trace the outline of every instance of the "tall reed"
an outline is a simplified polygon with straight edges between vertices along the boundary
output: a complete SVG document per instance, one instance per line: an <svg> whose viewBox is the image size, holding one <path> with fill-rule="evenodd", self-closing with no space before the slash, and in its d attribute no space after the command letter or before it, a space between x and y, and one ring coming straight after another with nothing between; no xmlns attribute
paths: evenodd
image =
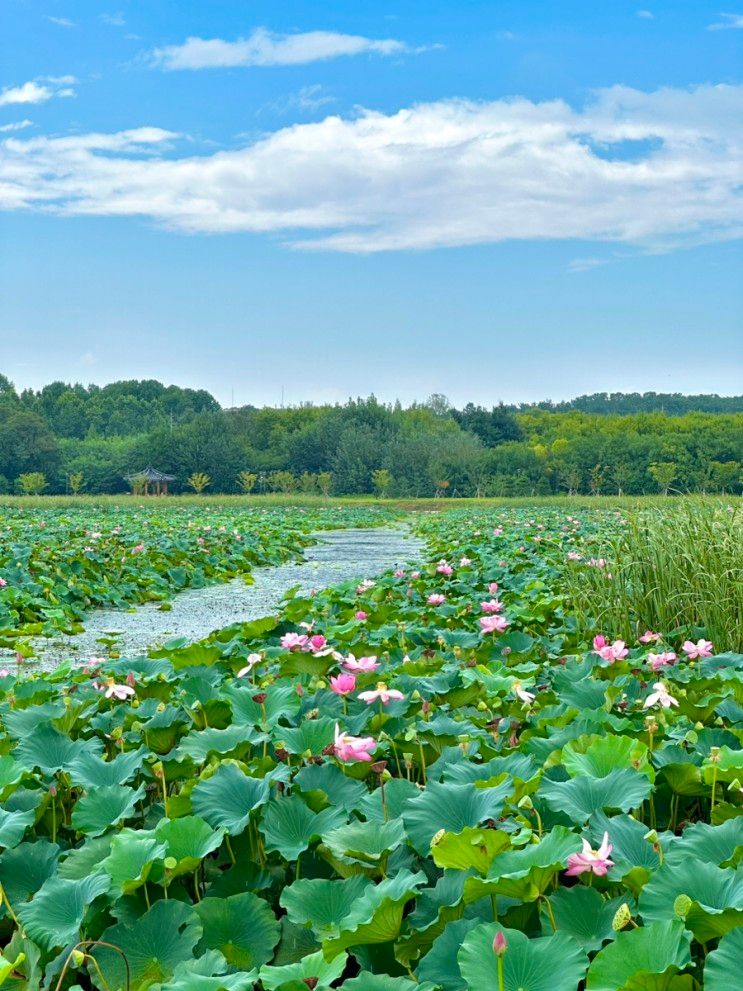
<svg viewBox="0 0 743 991"><path fill-rule="evenodd" d="M685 503L624 513L624 522L607 527L588 551L597 559L606 559L605 566L587 566L585 560L565 569L568 589L577 620L588 629L592 617L601 632L633 642L645 629L680 636L704 635L714 642L716 650L743 651L743 509L739 500L736 505Z"/></svg>

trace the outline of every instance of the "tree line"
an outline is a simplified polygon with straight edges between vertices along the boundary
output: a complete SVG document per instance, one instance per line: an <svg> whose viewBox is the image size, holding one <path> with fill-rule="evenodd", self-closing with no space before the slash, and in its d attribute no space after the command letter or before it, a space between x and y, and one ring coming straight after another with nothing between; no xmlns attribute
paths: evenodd
<svg viewBox="0 0 743 991"><path fill-rule="evenodd" d="M380 403L374 396L335 405L222 409L209 393L145 380L86 387L56 382L39 390L17 391L8 379L0 375L0 492L117 493L128 491L127 476L149 465L176 476L172 491L247 492L300 492L344 495L367 494L396 497L580 494L632 494L694 491L740 493L743 488L743 397L595 394L567 403L452 407L443 395L407 406Z"/></svg>

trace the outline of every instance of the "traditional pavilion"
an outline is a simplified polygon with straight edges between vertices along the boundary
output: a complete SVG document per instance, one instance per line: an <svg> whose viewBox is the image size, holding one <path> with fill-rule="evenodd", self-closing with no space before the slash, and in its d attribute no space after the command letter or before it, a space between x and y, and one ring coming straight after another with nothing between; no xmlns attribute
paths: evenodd
<svg viewBox="0 0 743 991"><path fill-rule="evenodd" d="M127 476L126 480L131 484L134 490L144 495L168 495L168 483L176 480L176 476L169 475L159 471L150 466L141 471Z"/></svg>

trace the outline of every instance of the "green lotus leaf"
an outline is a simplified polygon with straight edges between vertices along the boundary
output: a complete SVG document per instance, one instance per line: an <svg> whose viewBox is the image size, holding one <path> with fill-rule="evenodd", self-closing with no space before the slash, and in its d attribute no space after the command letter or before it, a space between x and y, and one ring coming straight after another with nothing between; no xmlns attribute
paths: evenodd
<svg viewBox="0 0 743 991"><path fill-rule="evenodd" d="M382 799L382 788L368 794L357 804L357 809L366 820L381 823L395 820L401 817L404 805L407 800L420 794L419 788L413 783L403 778L393 778L384 784L384 803Z"/></svg>
<svg viewBox="0 0 743 991"><path fill-rule="evenodd" d="M586 822L594 813L606 809L618 809L625 812L637 807L648 797L652 790L652 784L644 774L626 768L622 768L611 772L603 778L595 778L586 776L576 777L564 782L543 779L538 793L552 810L566 813L577 825Z"/></svg>
<svg viewBox="0 0 743 991"><path fill-rule="evenodd" d="M114 834L110 833L93 839L86 838L82 845L65 853L60 861L57 872L60 877L70 880L79 880L99 870L100 863L109 855Z"/></svg>
<svg viewBox="0 0 743 991"><path fill-rule="evenodd" d="M557 826L536 843L529 844L522 848L509 850L497 856L490 867L486 880L482 882L475 878L469 878L465 883L465 900L469 902L490 893L497 893L521 900L532 901L545 891L557 872L565 869L568 856L581 850L581 841L577 835L563 826Z"/></svg>
<svg viewBox="0 0 743 991"><path fill-rule="evenodd" d="M127 972L122 954L126 957L130 973L129 991L149 991L154 983L172 978L179 964L193 959L194 949L201 936L201 924L193 909L189 905L173 900L157 902L143 915L132 922L123 922L104 930L100 940L119 948L120 953L100 944L91 950L100 968L105 984L101 980L94 968L90 968L91 980L100 991L105 991L106 986L113 991L127 987Z"/></svg>
<svg viewBox="0 0 743 991"><path fill-rule="evenodd" d="M203 934L198 945L198 951L219 950L232 968L246 971L260 966L270 960L279 938L280 926L267 902L250 891L225 898L205 898L194 907L203 927Z"/></svg>
<svg viewBox="0 0 743 991"><path fill-rule="evenodd" d="M480 925L465 936L457 958L468 991L492 991L499 986L497 958L493 951L493 941L497 932L503 932L508 947L503 957L503 991L575 991L587 971L588 961L586 954L572 937L558 932L552 936L530 939L518 930L506 929L494 923Z"/></svg>
<svg viewBox="0 0 743 991"><path fill-rule="evenodd" d="M92 790L78 800L72 813L71 822L75 829L91 837L95 837L105 832L111 826L134 815L136 805L144 797L145 789L142 784L136 791L130 787L118 785L110 785Z"/></svg>
<svg viewBox="0 0 743 991"><path fill-rule="evenodd" d="M266 991L294 991L302 988L306 989L311 985L305 984L306 979L315 978L317 982L314 986L317 991L327 991L333 982L339 979L346 966L347 954L341 953L329 962L325 959L322 952L319 951L304 957L301 961L281 966L262 966L258 975Z"/></svg>
<svg viewBox="0 0 743 991"><path fill-rule="evenodd" d="M616 866L610 868L609 878L623 878L626 885L633 891L638 891L660 864L660 857L645 837L648 831L645 824L628 815L620 815L608 817L602 812L598 812L589 819L588 832L592 846L596 849L600 846L604 833L608 833L612 849L611 858Z"/></svg>
<svg viewBox="0 0 743 991"><path fill-rule="evenodd" d="M38 726L27 734L15 750L16 757L25 767L38 769L49 774L62 770L69 771L82 754L86 753L99 756L103 749L102 745L96 737L89 740L73 740L47 723Z"/></svg>
<svg viewBox="0 0 743 991"><path fill-rule="evenodd" d="M140 749L119 754L112 760L105 761L99 756L89 751L83 751L69 764L68 769L73 783L89 791L98 788L126 784L142 766L146 752L144 748Z"/></svg>
<svg viewBox="0 0 743 991"><path fill-rule="evenodd" d="M222 955L216 951L209 951L195 961L185 961L177 965L171 978L166 983L153 986L153 991L251 991L257 978L257 972L253 970L248 972L228 973L228 964Z"/></svg>
<svg viewBox="0 0 743 991"><path fill-rule="evenodd" d="M233 714L233 723L238 725L247 724L263 730L267 725L270 730L276 727L280 719L293 717L299 711L300 699L292 684L277 684L268 691L263 705L253 700L258 691L252 687L231 687L224 692L224 696L232 706Z"/></svg>
<svg viewBox="0 0 743 991"><path fill-rule="evenodd" d="M468 870L473 868L483 875L487 873L495 857L510 847L510 840L507 834L501 831L492 829L467 827L459 833L446 832L433 838L431 845L432 858L438 867L460 870Z"/></svg>
<svg viewBox="0 0 743 991"><path fill-rule="evenodd" d="M738 748L734 749L726 745L721 747L717 760L713 763L709 756L702 767L704 780L709 786L715 778L719 782L732 782L735 778L743 780L743 749Z"/></svg>
<svg viewBox="0 0 743 991"><path fill-rule="evenodd" d="M24 962L26 958L24 953L19 953L14 960L10 960L5 957L3 953L0 953L0 985L4 984L9 976Z"/></svg>
<svg viewBox="0 0 743 991"><path fill-rule="evenodd" d="M666 859L669 863L682 861L688 857L719 865L736 864L740 861L743 850L743 816L736 816L719 825L712 825L702 822L693 823L685 828L681 836L674 839L666 855Z"/></svg>
<svg viewBox="0 0 743 991"><path fill-rule="evenodd" d="M430 853L431 840L441 829L451 833L460 833L465 827L475 827L489 819L497 819L502 813L505 801L512 791L512 782L509 778L495 787L480 789L473 784L450 784L430 783L425 790L416 797L405 802L402 813L406 831L416 852L424 856Z"/></svg>
<svg viewBox="0 0 743 991"><path fill-rule="evenodd" d="M364 974L344 982L340 987L340 991L438 991L438 982L433 983L426 981L421 983L412 981L404 977L393 977L382 974L363 973Z"/></svg>
<svg viewBox="0 0 743 991"><path fill-rule="evenodd" d="M599 949L606 940L614 939L615 933L612 926L614 916L624 899L619 897L608 900L604 899L596 889L581 884L570 888L560 887L548 897L558 931L571 936L588 952L593 952Z"/></svg>
<svg viewBox="0 0 743 991"><path fill-rule="evenodd" d="M308 752L316 756L322 755L323 750L334 740L335 720L331 718L320 718L303 721L297 728L290 728L278 727L274 732L275 739L280 739L285 749L291 754L302 754Z"/></svg>
<svg viewBox="0 0 743 991"><path fill-rule="evenodd" d="M362 783L346 776L334 763L318 765L314 764L303 767L296 775L295 783L308 798L317 796L322 803L340 807L349 812L359 809L369 793Z"/></svg>
<svg viewBox="0 0 743 991"><path fill-rule="evenodd" d="M269 796L268 780L249 777L233 764L223 764L211 777L201 780L195 787L191 795L193 812L215 828L223 828L231 835L239 835L247 826L252 810L266 803Z"/></svg>
<svg viewBox="0 0 743 991"><path fill-rule="evenodd" d="M310 846L313 840L327 834L346 821L346 815L341 809L327 808L318 813L313 813L299 796L292 795L284 798L272 799L264 809L262 822L260 829L266 839L266 851L278 851L287 861L294 861Z"/></svg>
<svg viewBox="0 0 743 991"><path fill-rule="evenodd" d="M482 923L477 919L459 919L448 923L437 937L417 968L416 975L421 982L429 980L441 987L442 991L467 991L467 984L462 976L457 956L458 951L467 935Z"/></svg>
<svg viewBox="0 0 743 991"><path fill-rule="evenodd" d="M743 869L720 868L713 864L689 858L677 862L663 864L644 888L640 897L639 908L643 918L648 922L665 920L674 918L676 899L683 895L690 900L688 909L684 914L686 925L700 941L705 942L712 938L724 935L731 929L743 924Z"/></svg>
<svg viewBox="0 0 743 991"><path fill-rule="evenodd" d="M48 879L30 901L17 908L16 912L27 934L41 947L48 950L74 943L78 940L80 927L87 911L93 901L108 890L110 883L108 876L99 874L74 881L53 876Z"/></svg>
<svg viewBox="0 0 743 991"><path fill-rule="evenodd" d="M262 734L251 727L242 725L232 725L224 729L208 728L204 730L191 732L181 740L175 753L176 758L190 757L198 763L204 763L212 753L221 755L228 754L240 747L247 744L254 744L262 740Z"/></svg>
<svg viewBox="0 0 743 991"><path fill-rule="evenodd" d="M741 961L743 961L743 927L739 927L726 934L706 959L704 969L704 991L730 991L740 984L741 976Z"/></svg>
<svg viewBox="0 0 743 991"><path fill-rule="evenodd" d="M664 991L669 988L670 978L691 963L690 948L691 935L680 920L671 920L664 922L654 922L647 926L618 933L615 940L598 953L589 967L586 986L588 991Z"/></svg>
<svg viewBox="0 0 743 991"><path fill-rule="evenodd" d="M0 799L4 799L14 788L19 782L25 773L23 765L6 753L0 756Z"/></svg>
<svg viewBox="0 0 743 991"><path fill-rule="evenodd" d="M114 884L118 885L125 894L129 894L145 883L155 862L166 857L166 845L156 838L154 831L124 829L112 839L110 854L100 863L100 868L108 874Z"/></svg>
<svg viewBox="0 0 743 991"><path fill-rule="evenodd" d="M425 882L425 875L402 870L395 877L383 880L378 884L369 886L353 904L347 915L340 920L339 935L322 943L326 959L331 960L348 947L390 942L399 936L405 905L417 893L417 889Z"/></svg>
<svg viewBox="0 0 743 991"><path fill-rule="evenodd" d="M166 856L174 859L177 863L175 867L169 868L170 874L174 876L186 873L192 873L206 856L221 846L224 836L224 829L213 830L206 821L197 816L185 816L178 819L162 819L155 828L155 836L166 846Z"/></svg>
<svg viewBox="0 0 743 991"><path fill-rule="evenodd" d="M280 904L287 912L292 922L304 925L309 924L319 940L337 937L344 921L348 916L353 906L371 886L371 882L361 874L338 880L316 879L302 879L285 888L280 897Z"/></svg>
<svg viewBox="0 0 743 991"><path fill-rule="evenodd" d="M337 859L344 863L356 863L371 867L380 863L387 855L405 842L405 831L401 819L385 823L355 821L332 830L323 836L323 844Z"/></svg>
<svg viewBox="0 0 743 991"><path fill-rule="evenodd" d="M33 842L22 843L13 849L6 850L0 858L0 882L11 904L16 905L26 900L38 891L47 879L53 875L56 869L60 847L44 839Z"/></svg>
<svg viewBox="0 0 743 991"><path fill-rule="evenodd" d="M0 808L0 847L13 848L20 843L28 827L32 825L35 819L35 813L31 811L8 811Z"/></svg>
<svg viewBox="0 0 743 991"><path fill-rule="evenodd" d="M585 775L596 778L604 778L614 770L623 768L639 771L654 781L655 774L649 762L649 752L646 744L631 737L607 734L603 736L595 735L586 735L570 742L562 749L561 762L571 777Z"/></svg>

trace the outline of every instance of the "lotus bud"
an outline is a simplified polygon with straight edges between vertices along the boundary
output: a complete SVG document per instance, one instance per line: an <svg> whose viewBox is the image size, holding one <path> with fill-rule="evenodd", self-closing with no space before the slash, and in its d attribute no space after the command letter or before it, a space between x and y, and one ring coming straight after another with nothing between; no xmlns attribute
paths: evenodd
<svg viewBox="0 0 743 991"><path fill-rule="evenodd" d="M685 894L680 894L675 900L673 906L674 914L684 920L689 913L693 905L691 898Z"/></svg>
<svg viewBox="0 0 743 991"><path fill-rule="evenodd" d="M623 903L617 910L612 921L612 929L616 932L618 932L625 928L630 922L632 918L631 912L627 903Z"/></svg>
<svg viewBox="0 0 743 991"><path fill-rule="evenodd" d="M477 703L477 707L478 711L486 711L488 710L488 706L486 702L482 700L481 700Z"/></svg>
<svg viewBox="0 0 743 991"><path fill-rule="evenodd" d="M495 935L492 946L494 954L498 957L500 957L504 955L507 949L507 942L504 933L499 930Z"/></svg>

